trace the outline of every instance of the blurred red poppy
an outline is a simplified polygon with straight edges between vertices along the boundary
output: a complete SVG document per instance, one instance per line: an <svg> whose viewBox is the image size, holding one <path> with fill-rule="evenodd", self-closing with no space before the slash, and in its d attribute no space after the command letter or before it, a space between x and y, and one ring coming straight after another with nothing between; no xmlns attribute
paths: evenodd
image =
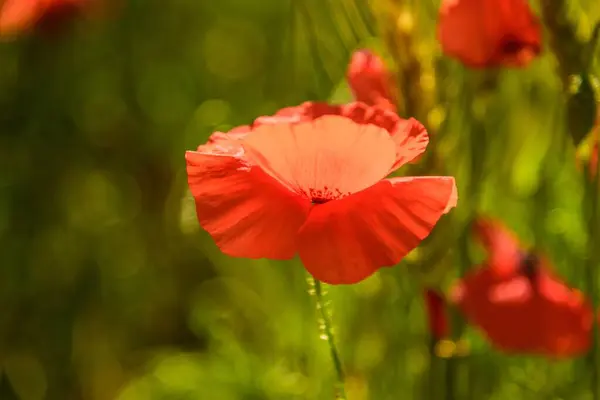
<svg viewBox="0 0 600 400"><path fill-rule="evenodd" d="M448 334L449 329L446 311L446 306L444 298L437 292L427 288L424 293L426 309L429 325L430 332L433 338L437 340L445 338Z"/></svg>
<svg viewBox="0 0 600 400"><path fill-rule="evenodd" d="M394 83L392 78L383 61L380 57L368 50L360 50L353 53L347 72L347 80L356 100L374 106L378 106L390 111L396 111L396 100L393 94Z"/></svg>
<svg viewBox="0 0 600 400"><path fill-rule="evenodd" d="M481 219L475 222L475 233L489 254L488 260L483 267L469 273L453 289L451 297L468 320L482 330L493 344L500 349L508 352L538 354L556 357L568 357L584 353L590 348L593 313L590 304L579 291L570 288L554 275L547 260L532 253L523 252L516 238L503 226L497 220Z"/></svg>
<svg viewBox="0 0 600 400"><path fill-rule="evenodd" d="M188 182L196 203L197 216L201 225L213 238L221 251L231 256L252 258L289 259L298 254L309 272L317 279L332 284L353 283L363 280L382 267L395 265L430 233L441 216L456 205L457 197L454 177L417 177L384 179L388 174L416 157L424 151L428 142L426 129L414 119L403 120L393 113L357 103L340 106L331 106L320 103L306 103L296 108L287 108L281 114L257 119L246 134L228 140L221 132L221 139L186 153Z"/></svg>
<svg viewBox="0 0 600 400"><path fill-rule="evenodd" d="M5 0L0 7L0 36L13 36L25 31L34 30L44 33L54 33L59 31L76 18L91 10L100 13L106 10L104 2L97 0Z"/></svg>
<svg viewBox="0 0 600 400"><path fill-rule="evenodd" d="M527 0L443 0L440 10L438 29L438 38L441 44L443 52L450 57L456 58L466 65L473 68L504 67L523 67L529 64L541 51L541 25L529 6Z"/></svg>

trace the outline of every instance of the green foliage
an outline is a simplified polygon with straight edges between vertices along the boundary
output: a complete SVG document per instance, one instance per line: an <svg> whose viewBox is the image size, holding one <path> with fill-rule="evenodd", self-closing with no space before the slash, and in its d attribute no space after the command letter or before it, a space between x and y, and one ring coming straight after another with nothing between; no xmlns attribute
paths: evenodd
<svg viewBox="0 0 600 400"><path fill-rule="evenodd" d="M233 259L222 255L196 223L192 201L187 192L183 152L205 141L211 132L250 122L254 117L310 99L349 99L343 83L345 68L352 50L359 46L384 47L365 1L130 0L118 18L82 25L61 39L27 38L0 46L0 304L1 399L168 400L330 399L333 395L333 372L325 342L319 339L313 299L307 295L304 270L298 261L276 262ZM583 178L574 161L575 151L567 132L561 81L549 50L525 71L502 71L492 77L468 71L453 61L440 58L434 36L436 2L421 0L419 4L417 43L424 58L436 60L437 88L443 99L426 112L426 125L439 122L439 134L431 142L443 161L428 172L456 175L461 202L445 224L403 264L383 271L355 286L329 287L338 342L348 377L349 400L427 398L430 361L420 283L445 287L460 271L460 242L465 218L475 210L499 216L527 242L546 250L569 283L585 290L584 262L588 237L582 212ZM466 330L472 353L461 362L469 378L458 383L458 391L470 399L588 399L589 369L583 360L558 361L529 357L509 357L492 350L476 331ZM592 26L600 15L597 1L574 1L568 17L575 26ZM433 377L435 386L445 385L443 367ZM596 60L591 69L598 76L600 65Z"/></svg>
<svg viewBox="0 0 600 400"><path fill-rule="evenodd" d="M596 100L595 90L590 77L586 74L578 78L577 88L574 93L570 95L567 101L567 112L568 130L576 147L580 144L592 130L595 124L598 104Z"/></svg>

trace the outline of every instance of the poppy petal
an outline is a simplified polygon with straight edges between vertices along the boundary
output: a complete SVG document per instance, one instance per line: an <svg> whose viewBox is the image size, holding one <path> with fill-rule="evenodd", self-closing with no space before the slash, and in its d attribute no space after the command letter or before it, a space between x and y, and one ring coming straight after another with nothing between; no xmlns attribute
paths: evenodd
<svg viewBox="0 0 600 400"><path fill-rule="evenodd" d="M243 148L231 141L229 144L201 146L196 152L186 152L186 158L189 187L195 199L197 214L200 224L213 238L223 253L236 257L282 259L291 259L296 253L296 234L308 215L310 203L307 199L287 190L258 167L249 163L243 156Z"/></svg>
<svg viewBox="0 0 600 400"><path fill-rule="evenodd" d="M473 230L477 238L485 248L488 253L489 264L497 273L504 274L510 274L517 270L520 264L521 258L521 252L519 243L517 238L502 225L499 221L489 218L480 217L476 219L473 226Z"/></svg>
<svg viewBox="0 0 600 400"><path fill-rule="evenodd" d="M311 113L311 109L315 107L316 104L320 104L328 110L335 108L335 106L331 106L325 103L316 103L306 102L298 106L285 107L277 111L275 115L271 116L260 116L254 120L253 127L255 127L266 124L271 124L292 123L306 121L312 119ZM322 114L328 113L327 111Z"/></svg>
<svg viewBox="0 0 600 400"><path fill-rule="evenodd" d="M333 200L367 188L386 176L395 158L394 144L386 130L374 125L360 125L347 118L334 115L326 115L309 122L295 123L267 124L256 127L242 142L250 158L265 171L282 182L288 187L316 201Z"/></svg>
<svg viewBox="0 0 600 400"><path fill-rule="evenodd" d="M0 9L0 33L5 34L12 34L27 29L35 23L43 11L41 0L7 0L2 5Z"/></svg>
<svg viewBox="0 0 600 400"><path fill-rule="evenodd" d="M217 143L222 141L235 140L241 139L247 135L251 130L250 126L244 125L245 126L240 126L232 129L226 133L222 132L214 132L209 138L207 142L209 144Z"/></svg>
<svg viewBox="0 0 600 400"><path fill-rule="evenodd" d="M381 127L387 130L392 138L396 146L396 160L392 166L390 173L405 164L413 161L419 157L425 150L429 142L429 137L425 128L420 122L413 118L403 119L396 114L377 107L369 107L362 103L351 103L342 107L341 114L346 116L358 123L365 124L373 124Z"/></svg>
<svg viewBox="0 0 600 400"><path fill-rule="evenodd" d="M469 273L453 288L451 297L468 321L479 328L495 346L507 352L516 353L542 354L555 357L571 356L582 353L589 349L591 328L593 315L589 302L578 292L569 288L546 269L546 264L541 264L537 278L532 285L532 281L515 270L513 274L501 276L493 267L486 265Z"/></svg>
<svg viewBox="0 0 600 400"><path fill-rule="evenodd" d="M491 287L488 295L489 297L489 301L493 303L517 303L521 304L529 300L533 296L533 292L530 280L524 276L516 276L516 277L503 283L500 283L495 286Z"/></svg>
<svg viewBox="0 0 600 400"><path fill-rule="evenodd" d="M556 357L569 357L584 353L590 348L593 317L593 310L589 301L579 291L568 286L546 268L541 268L538 279L538 290L540 301L545 305L539 312L542 316L544 338L547 352Z"/></svg>
<svg viewBox="0 0 600 400"><path fill-rule="evenodd" d="M546 353L555 357L571 357L585 353L591 348L591 342L593 323L593 310L589 303L584 303L577 306L572 304L558 305L545 311L546 332L545 337Z"/></svg>
<svg viewBox="0 0 600 400"><path fill-rule="evenodd" d="M281 109L273 116L264 116L257 118L254 122L253 127L268 124L296 123L314 120L321 117L334 115L346 117L361 125L373 124L388 131L396 145L396 160L391 169L392 171L407 163L416 161L425 150L429 141L429 136L424 126L414 118L402 119L394 112L388 110L389 107L385 106L386 99L379 98L374 107L361 102L355 102L342 105L331 105L320 102L306 102L298 106Z"/></svg>
<svg viewBox="0 0 600 400"><path fill-rule="evenodd" d="M384 180L365 190L344 198L313 207L306 222L300 229L298 239L298 249L300 257L308 271L316 278L330 284L347 284L359 282L372 274L381 267L395 265L430 233L441 216L456 203L454 177L413 177Z"/></svg>
<svg viewBox="0 0 600 400"><path fill-rule="evenodd" d="M540 299L547 305L541 310L545 324L544 329L547 351L556 357L569 356L585 353L591 345L591 336L593 317L593 310L589 301L578 291L569 287L559 279L551 274L550 270L542 269L539 275L539 289Z"/></svg>
<svg viewBox="0 0 600 400"><path fill-rule="evenodd" d="M541 50L541 26L526 0L443 0L440 10L438 29L438 38L445 54L458 59L466 65L475 68L480 68L501 66L512 67L523 67L529 64Z"/></svg>
<svg viewBox="0 0 600 400"><path fill-rule="evenodd" d="M407 163L412 162L418 158L425 150L429 142L429 137L425 128L420 122L413 118L409 118L408 120L400 120L392 134L392 138L396 144L397 155L396 156L396 161L392 168L394 170Z"/></svg>
<svg viewBox="0 0 600 400"><path fill-rule="evenodd" d="M515 275L505 277L499 276L494 269L485 265L468 273L452 290L452 299L469 322L479 328L496 347L509 352L541 352L543 346L539 333L539 327L542 322L540 314L532 311L532 299L534 299L530 283Z"/></svg>

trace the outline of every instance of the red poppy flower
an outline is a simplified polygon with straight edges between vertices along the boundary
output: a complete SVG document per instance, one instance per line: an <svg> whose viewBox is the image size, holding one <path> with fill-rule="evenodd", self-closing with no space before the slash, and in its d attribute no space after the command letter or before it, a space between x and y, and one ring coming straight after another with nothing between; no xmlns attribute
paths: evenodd
<svg viewBox="0 0 600 400"><path fill-rule="evenodd" d="M428 289L424 291L425 302L429 325L430 333L434 339L439 340L447 336L449 330L446 312L446 305L444 299L438 292Z"/></svg>
<svg viewBox="0 0 600 400"><path fill-rule="evenodd" d="M591 306L579 291L570 288L554 275L547 260L532 253L524 252L519 245L517 239L498 222L482 218L475 223L475 233L489 253L489 258L484 266L467 274L464 278L453 290L452 298L469 321L481 329L495 346L508 352L540 354L557 357L568 357L586 352L590 345L593 314Z"/></svg>
<svg viewBox="0 0 600 400"><path fill-rule="evenodd" d="M403 120L393 113L357 103L341 106L331 106L319 103L305 103L296 110L288 108L281 116L258 118L243 137L200 146L197 151L186 152L188 182L196 203L197 216L201 225L213 238L221 251L231 256L252 258L289 259L298 254L307 269L315 278L330 284L355 283L369 276L381 267L395 265L430 233L441 216L455 206L457 198L454 177L418 177L383 179L392 171L415 158L424 151L428 141L426 129L414 119Z"/></svg>
<svg viewBox="0 0 600 400"><path fill-rule="evenodd" d="M541 27L539 21L530 8L526 0L443 0L440 10L438 29L438 38L445 54L458 59L466 65L475 68L481 68L502 66L507 67L522 67L527 65L541 52Z"/></svg>
<svg viewBox="0 0 600 400"><path fill-rule="evenodd" d="M369 105L378 106L390 111L396 112L396 101L393 92L394 85L392 77L388 71L382 59L368 50L360 50L353 53L347 72L347 80L356 100L365 103Z"/></svg>

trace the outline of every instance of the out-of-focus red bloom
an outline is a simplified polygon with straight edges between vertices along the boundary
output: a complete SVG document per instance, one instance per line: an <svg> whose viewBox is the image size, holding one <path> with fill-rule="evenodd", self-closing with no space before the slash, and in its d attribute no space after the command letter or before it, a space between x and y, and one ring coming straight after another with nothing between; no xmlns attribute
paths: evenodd
<svg viewBox="0 0 600 400"><path fill-rule="evenodd" d="M394 82L382 59L378 56L369 50L360 50L353 53L347 72L347 80L356 100L373 106L377 106L392 111L396 112L396 100L393 94Z"/></svg>
<svg viewBox="0 0 600 400"><path fill-rule="evenodd" d="M418 177L383 179L391 172L421 154L427 146L427 132L415 119L403 120L393 113L357 103L341 106L331 106L320 103L305 103L296 109L289 108L274 116L257 119L244 135L229 140L220 133L220 139L186 153L188 182L196 203L197 216L201 225L213 238L221 251L231 256L252 258L289 259L298 254L309 272L316 278L330 284L354 283L366 278L382 267L395 265L430 233L441 216L456 205L457 197L454 177Z"/></svg>
<svg viewBox="0 0 600 400"><path fill-rule="evenodd" d="M427 289L424 292L425 302L429 325L430 332L433 338L437 340L445 338L448 334L449 327L448 324L448 320L446 312L446 306L445 301L439 293L433 290Z"/></svg>
<svg viewBox="0 0 600 400"><path fill-rule="evenodd" d="M466 275L461 282L454 287L452 297L468 321L480 328L494 345L507 352L538 354L556 357L568 357L586 352L590 346L593 312L590 304L579 291L570 288L554 275L547 260L522 250L516 238L503 226L497 220L481 219L475 223L475 233L490 255L484 266Z"/></svg>
<svg viewBox="0 0 600 400"><path fill-rule="evenodd" d="M466 65L473 68L502 67L523 67L529 64L541 51L541 27L539 21L530 8L526 0L443 0L440 10L438 29L438 37L444 53L451 57L456 58Z"/></svg>
<svg viewBox="0 0 600 400"><path fill-rule="evenodd" d="M0 8L0 36L13 36L22 32L31 30L35 30L47 33L52 33L59 30L74 19L83 15L86 11L94 9L98 10L99 0L4 0Z"/></svg>

